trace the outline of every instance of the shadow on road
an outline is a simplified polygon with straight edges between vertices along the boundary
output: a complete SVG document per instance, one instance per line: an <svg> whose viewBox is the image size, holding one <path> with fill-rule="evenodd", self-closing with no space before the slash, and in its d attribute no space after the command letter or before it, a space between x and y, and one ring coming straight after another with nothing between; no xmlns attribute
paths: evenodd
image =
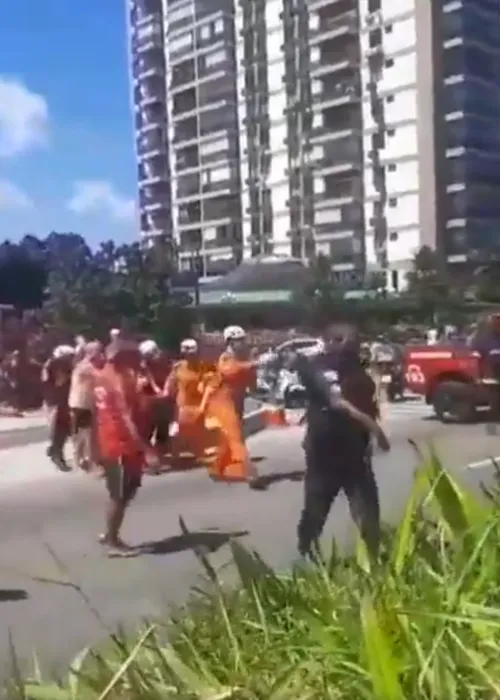
<svg viewBox="0 0 500 700"><path fill-rule="evenodd" d="M274 474L264 475L260 476L258 480L260 490L265 490L274 484L286 481L291 482L299 482L303 480L305 472L304 470L293 470L295 471L272 473Z"/></svg>
<svg viewBox="0 0 500 700"><path fill-rule="evenodd" d="M25 600L29 597L27 591L23 589L0 589L0 603L11 602L16 602Z"/></svg>
<svg viewBox="0 0 500 700"><path fill-rule="evenodd" d="M215 531L194 531L188 533L165 538L160 540L147 542L139 546L142 554L163 555L173 554L191 550L200 550L205 554L213 553L225 545L232 539L243 537L250 533L246 531L222 532Z"/></svg>

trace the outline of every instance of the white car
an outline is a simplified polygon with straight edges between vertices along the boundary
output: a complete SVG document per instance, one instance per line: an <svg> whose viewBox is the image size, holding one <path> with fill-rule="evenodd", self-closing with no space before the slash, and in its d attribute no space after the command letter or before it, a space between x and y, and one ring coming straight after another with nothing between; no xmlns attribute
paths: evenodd
<svg viewBox="0 0 500 700"><path fill-rule="evenodd" d="M308 337L301 337L286 341L277 346L275 350L266 352L259 356L258 363L260 367L265 367L275 362L280 365L278 361L283 358L287 351L304 351L308 354L313 354L320 351L322 347L322 341L320 338Z"/></svg>

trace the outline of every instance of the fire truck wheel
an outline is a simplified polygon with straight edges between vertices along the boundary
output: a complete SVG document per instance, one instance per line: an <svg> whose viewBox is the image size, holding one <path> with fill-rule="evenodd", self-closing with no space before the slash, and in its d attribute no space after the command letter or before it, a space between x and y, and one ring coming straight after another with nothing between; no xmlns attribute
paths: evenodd
<svg viewBox="0 0 500 700"><path fill-rule="evenodd" d="M470 386L464 383L455 381L447 381L439 384L434 391L432 403L437 417L441 422L472 423L476 417L476 407L473 392Z"/></svg>

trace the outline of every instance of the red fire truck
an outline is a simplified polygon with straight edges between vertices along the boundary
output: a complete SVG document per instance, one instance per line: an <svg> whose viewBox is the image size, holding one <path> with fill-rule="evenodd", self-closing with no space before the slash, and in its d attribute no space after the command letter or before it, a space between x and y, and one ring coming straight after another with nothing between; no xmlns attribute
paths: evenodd
<svg viewBox="0 0 500 700"><path fill-rule="evenodd" d="M471 422L477 418L478 409L491 407L493 392L500 391L499 382L489 374L488 367L482 360L480 354L466 347L458 347L447 345L423 346L408 347L405 354L404 369L406 387L414 393L422 395L428 404L433 406L437 417L444 422Z"/></svg>

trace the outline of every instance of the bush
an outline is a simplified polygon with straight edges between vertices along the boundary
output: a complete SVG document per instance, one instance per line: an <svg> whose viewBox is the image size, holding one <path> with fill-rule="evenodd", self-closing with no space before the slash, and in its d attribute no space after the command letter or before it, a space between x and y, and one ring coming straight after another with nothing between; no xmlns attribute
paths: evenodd
<svg viewBox="0 0 500 700"><path fill-rule="evenodd" d="M299 566L292 573L276 574L257 556L233 542L232 550L241 585L236 589L226 590L203 554L197 553L209 577L212 593L195 593L192 601L165 626L159 623L146 626L132 642L117 637L107 652L87 652L79 656L62 686L46 685L39 679L25 684L13 697L76 700L96 698L115 700L385 700L483 700L500 697L500 516L493 497L484 501L462 489L433 457L416 473L414 488L399 528L386 533L379 563L370 563L361 544L354 558L342 561L333 554L329 561L315 566Z"/></svg>

